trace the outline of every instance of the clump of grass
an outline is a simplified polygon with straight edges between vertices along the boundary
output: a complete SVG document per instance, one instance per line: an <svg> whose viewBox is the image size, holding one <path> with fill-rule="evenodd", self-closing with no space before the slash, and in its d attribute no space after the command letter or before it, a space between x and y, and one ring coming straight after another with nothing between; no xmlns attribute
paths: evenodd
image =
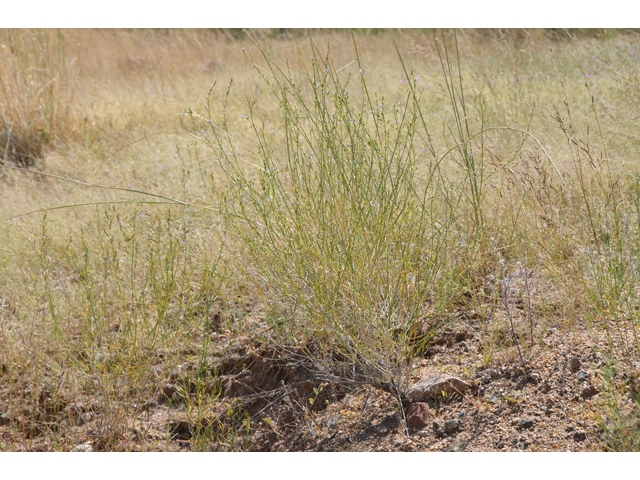
<svg viewBox="0 0 640 480"><path fill-rule="evenodd" d="M62 31L41 30L9 30L2 40L0 59L0 163L4 165L12 164L24 168L33 167L41 156L46 145L65 135L71 115L71 102L73 94L73 80L65 51L65 39ZM76 66L70 69L77 69L78 59L75 59Z"/></svg>
<svg viewBox="0 0 640 480"><path fill-rule="evenodd" d="M11 346L2 359L3 365L13 365L7 375L2 408L11 413L10 423L19 442L40 435L60 444L58 448L65 450L85 441L87 434L72 430L68 420L73 408L81 409L83 418L98 417L90 436L94 450L126 450L131 432L144 418L146 409L157 402L162 386L184 360L185 350L204 359L211 353L209 338L212 304L220 293L223 270L218 257L212 256L189 238L183 217L152 220L148 212L137 210L126 216L109 209L103 214L96 210L98 224L95 232L85 232L79 241L70 240L60 250L49 235L46 217L38 234L33 238L40 260L40 268L20 301L16 299L13 315L0 316L0 326L10 328L6 339ZM198 372L187 372L178 379L189 397L191 382L215 382L215 375ZM32 350L36 344L23 338L12 329L16 317L25 318L21 328L47 340L36 353ZM217 394L200 388L194 412L205 407ZM23 389L26 379L34 388Z"/></svg>
<svg viewBox="0 0 640 480"><path fill-rule="evenodd" d="M408 385L415 342L425 342L433 332L421 331L426 318L444 314L459 294L477 253L473 228L464 232L456 218L465 195L444 181L436 152L430 160L422 153L428 134L422 121L418 95L413 88L406 91L404 101L388 104L383 96L368 91L366 67L361 65L354 42L357 66L354 74L344 74L331 63L328 51L324 55L311 39L312 60L296 75L285 65L279 65L262 49L266 69L253 63L279 105L282 145L274 145L272 128L249 100L247 117L257 138L256 154L243 156L225 122L220 126L210 122L212 139L204 138L227 178L229 190L222 206L228 225L242 242L252 262L246 267L272 303L288 314L279 317L276 325L288 340L304 344L326 378L337 382L368 383L384 389L403 399ZM478 222L480 218L479 191L473 189L470 197ZM463 163L469 177L475 179L474 165ZM469 157L466 145L461 152Z"/></svg>

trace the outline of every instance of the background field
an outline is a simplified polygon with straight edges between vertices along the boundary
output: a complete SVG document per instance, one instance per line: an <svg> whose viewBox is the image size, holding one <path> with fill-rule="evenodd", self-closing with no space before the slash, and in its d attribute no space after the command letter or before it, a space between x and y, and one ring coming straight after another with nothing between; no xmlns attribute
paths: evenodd
<svg viewBox="0 0 640 480"><path fill-rule="evenodd" d="M270 432L286 436L362 387L384 392L402 419L404 395L420 366L455 371L472 383L504 361L521 369L512 375L531 380L535 365L557 347L547 341L551 331L569 345L589 344L591 386L597 390L582 421L592 422L588 449L638 450L640 187L640 77L638 32L617 30L307 31L270 29L247 32L236 30L21 30L0 32L0 450L268 449ZM274 372L263 366L271 384L242 381L246 358L290 359ZM434 346L439 334L466 322L474 328L474 344L462 351L458 341L439 351ZM578 355L569 348L562 362ZM474 408L483 408L480 389ZM436 445L425 438L420 448Z"/></svg>

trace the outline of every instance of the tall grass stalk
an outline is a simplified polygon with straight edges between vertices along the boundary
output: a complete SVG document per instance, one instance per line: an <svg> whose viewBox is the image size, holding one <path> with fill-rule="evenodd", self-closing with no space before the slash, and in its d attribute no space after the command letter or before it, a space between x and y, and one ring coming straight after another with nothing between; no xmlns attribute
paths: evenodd
<svg viewBox="0 0 640 480"><path fill-rule="evenodd" d="M462 73L459 55L457 34L454 30L456 61L455 66L444 36L443 34L440 41L433 35L442 70L442 76L445 82L453 115L454 125L446 124L446 128L452 135L456 145L450 145L446 135L444 136L448 149L457 152L458 158L453 154L454 160L460 164L468 179L468 191L467 195L473 211L473 228L483 230L484 220L482 204L483 196L484 167L483 162L484 151L481 147L476 159L470 143L472 136L469 125L470 121L465 98ZM481 133L481 145L484 137Z"/></svg>

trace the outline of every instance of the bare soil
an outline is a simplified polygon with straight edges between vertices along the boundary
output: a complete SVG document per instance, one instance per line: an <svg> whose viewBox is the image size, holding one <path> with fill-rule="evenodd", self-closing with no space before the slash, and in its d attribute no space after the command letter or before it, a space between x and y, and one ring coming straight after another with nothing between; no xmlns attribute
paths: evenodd
<svg viewBox="0 0 640 480"><path fill-rule="evenodd" d="M42 393L38 407L40 416L6 411L0 426L0 438L7 438L28 430L30 439L24 450L40 451L81 449L88 444L92 450L116 450L145 451L156 450L189 451L209 442L217 449L264 451L598 451L603 449L603 433L597 412L601 407L601 373L605 359L602 353L606 340L593 331L572 327L570 332L558 327L549 327L533 346L521 345L527 357L524 369L515 346L497 349L489 357L484 350L479 319L464 316L440 332L419 362L415 372L416 381L427 373L445 374L465 380L472 387L463 395L455 394L430 402L431 423L422 429L404 429L403 411L392 395L370 386L332 386L317 381L301 350L266 345L255 338L235 336L229 332L212 334L219 354L210 356L206 361L210 380L198 384L188 380L203 363L199 360L187 361L177 366L168 378L158 378L157 389L144 404L130 406L130 418L115 419L105 414L104 399L80 399L76 402L59 405ZM210 403L209 413L195 415L186 398L199 395ZM55 411L63 412L64 421L52 424ZM619 371L620 379L630 374Z"/></svg>
<svg viewBox="0 0 640 480"><path fill-rule="evenodd" d="M624 339L607 337L604 329L567 322L561 310L548 303L545 311L536 306L534 290L529 313L513 290L508 304L498 302L482 314L465 305L440 329L414 363L413 382L429 374L447 374L469 383L469 390L429 401L430 420L425 428L405 428L406 403L402 406L391 394L369 385L335 384L324 382L301 348L279 344L263 334L270 329L264 320L262 304L255 300L247 302L244 337L229 331L219 312L212 313L208 352L192 346L178 352L156 351L153 357L154 369L147 394L118 399L54 395L43 384L24 385L25 398L37 399L19 409L1 403L16 387L7 380L16 377L11 365L0 365L0 441L20 450L167 451L216 450L285 451L597 451L606 449L606 429L602 425L605 402L604 374L608 360L616 364L615 383L626 390L617 407L631 419L640 417L632 397L640 391L639 365L629 358L611 358L611 352L621 352ZM538 290L544 287L549 299L554 293L551 285L538 280ZM182 361L168 369L166 363L177 355Z"/></svg>

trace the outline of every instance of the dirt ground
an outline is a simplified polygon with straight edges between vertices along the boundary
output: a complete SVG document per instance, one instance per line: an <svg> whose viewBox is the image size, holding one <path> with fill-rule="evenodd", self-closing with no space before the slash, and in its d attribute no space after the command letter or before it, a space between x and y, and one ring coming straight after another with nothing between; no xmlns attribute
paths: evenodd
<svg viewBox="0 0 640 480"><path fill-rule="evenodd" d="M230 450L275 451L602 451L604 438L597 412L602 403L601 376L605 339L586 329L571 328L571 335L557 327L549 327L539 342L526 349L527 365L522 369L516 347L497 349L491 357L483 356L479 320L470 316L449 325L438 334L415 370L415 381L427 374L446 374L463 380L471 386L463 395L455 394L430 402L430 420L426 427L405 429L399 404L391 395L369 386L337 387L317 382L299 350L270 347L255 339L224 333L214 334L219 348L225 355L210 358L212 372L216 371L217 381L202 385L185 385L181 378L189 378L197 362L184 362L162 382L158 392L144 404L131 407L138 413L136 422L119 422L130 427L126 430L110 428L99 404L89 401L67 406L68 419L58 426L73 443L73 450L184 451L208 449L207 443ZM197 392L214 393L209 414L194 417L190 402L183 402L184 395L193 395ZM31 444L24 450L45 451L57 449L51 438L34 427ZM0 428L0 437L16 425L8 420ZM617 372L624 379L626 372Z"/></svg>
<svg viewBox="0 0 640 480"><path fill-rule="evenodd" d="M426 373L440 373L443 369L449 375L467 380L472 386L464 397L457 394L438 402L430 401L432 422L424 428L404 430L398 403L392 396L369 387L355 389L331 404L322 412L307 417L285 433L275 435L267 428L259 428L253 440L253 449L271 451L565 451L597 451L602 449L602 430L597 420L596 407L599 401L598 374L603 360L596 343L587 330L569 340L560 330L550 328L544 339L544 344L533 349L526 371L521 367L513 352L494 357L488 365L481 363L469 377L459 359L478 347L473 335L466 336L464 332L472 332L468 325L459 324L440 336L440 340L465 338L451 346L446 343L432 348L429 359L422 360L422 367L416 370L416 380Z"/></svg>

